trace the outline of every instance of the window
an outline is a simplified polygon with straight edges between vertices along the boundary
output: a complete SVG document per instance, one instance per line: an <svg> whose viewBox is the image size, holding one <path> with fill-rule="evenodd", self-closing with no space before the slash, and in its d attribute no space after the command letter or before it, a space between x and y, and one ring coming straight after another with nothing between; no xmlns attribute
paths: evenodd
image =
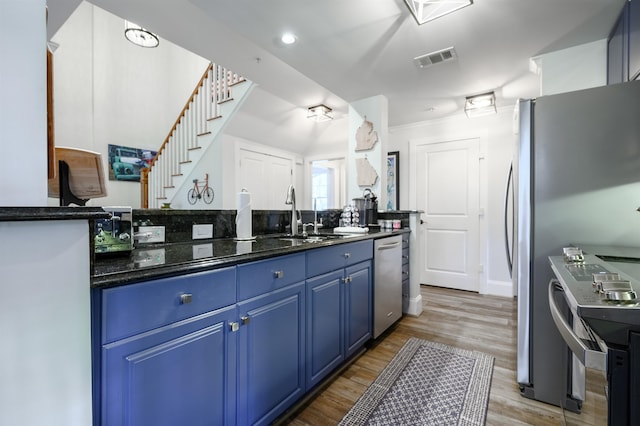
<svg viewBox="0 0 640 426"><path fill-rule="evenodd" d="M311 190L312 208L315 200L315 206L317 210L321 210L341 208L344 203L344 198L345 190L344 186L345 182L344 175L344 159L336 159L332 160L324 160L312 161L311 166Z"/></svg>

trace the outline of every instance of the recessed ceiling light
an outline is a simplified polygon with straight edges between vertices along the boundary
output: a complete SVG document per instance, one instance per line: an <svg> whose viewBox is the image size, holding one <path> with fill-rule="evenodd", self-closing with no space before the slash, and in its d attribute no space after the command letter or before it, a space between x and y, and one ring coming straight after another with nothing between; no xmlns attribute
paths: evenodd
<svg viewBox="0 0 640 426"><path fill-rule="evenodd" d="M286 45L290 45L295 43L296 41L297 40L295 35L291 33L284 33L281 37L281 41Z"/></svg>

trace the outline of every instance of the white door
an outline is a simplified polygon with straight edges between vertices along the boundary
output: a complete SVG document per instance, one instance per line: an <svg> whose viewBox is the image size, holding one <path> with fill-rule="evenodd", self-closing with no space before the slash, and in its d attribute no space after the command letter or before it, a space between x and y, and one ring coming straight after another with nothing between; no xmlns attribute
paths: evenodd
<svg viewBox="0 0 640 426"><path fill-rule="evenodd" d="M421 262L420 283L477 292L479 287L479 139L467 139L462 140L433 143L417 144L415 148L416 200L417 209L424 211L420 232Z"/></svg>
<svg viewBox="0 0 640 426"><path fill-rule="evenodd" d="M244 149L240 149L239 187L238 190L245 189L251 193L251 199L252 209L267 210L277 209L278 210L284 210L288 208L285 204L288 186L293 182L292 169L293 167L291 159L266 154Z"/></svg>

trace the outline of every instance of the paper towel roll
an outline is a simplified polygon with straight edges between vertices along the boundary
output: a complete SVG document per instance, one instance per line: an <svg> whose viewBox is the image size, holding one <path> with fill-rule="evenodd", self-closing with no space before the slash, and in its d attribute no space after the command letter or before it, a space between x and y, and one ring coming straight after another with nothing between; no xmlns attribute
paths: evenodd
<svg viewBox="0 0 640 426"><path fill-rule="evenodd" d="M251 198L251 194L245 190L243 190L237 194L237 205L236 228L236 237L240 240L247 240L252 238L252 221Z"/></svg>

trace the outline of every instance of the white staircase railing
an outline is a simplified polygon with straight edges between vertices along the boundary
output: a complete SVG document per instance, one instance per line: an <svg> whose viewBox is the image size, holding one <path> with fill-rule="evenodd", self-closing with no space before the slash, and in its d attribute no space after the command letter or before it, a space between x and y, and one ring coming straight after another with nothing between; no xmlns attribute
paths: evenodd
<svg viewBox="0 0 640 426"><path fill-rule="evenodd" d="M149 167L141 170L141 208L157 208L163 203L170 199L171 192L181 185L185 177L184 169L199 158L198 152L204 152L215 136L210 129L214 120L222 119L221 110L224 103L232 101L231 90L233 86L245 82L244 78L219 65L210 64L182 111ZM217 125L218 131L222 127Z"/></svg>

